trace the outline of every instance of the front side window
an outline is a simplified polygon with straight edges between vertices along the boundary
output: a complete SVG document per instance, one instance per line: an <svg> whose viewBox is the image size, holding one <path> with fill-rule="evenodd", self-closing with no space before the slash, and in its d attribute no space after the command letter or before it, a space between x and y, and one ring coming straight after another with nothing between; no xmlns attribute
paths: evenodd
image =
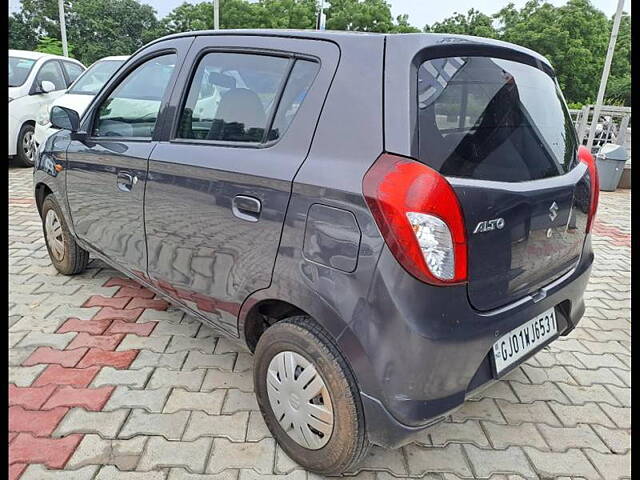
<svg viewBox="0 0 640 480"><path fill-rule="evenodd" d="M67 92L71 94L90 95L96 95L102 87L111 77L122 64L125 60L105 60L96 62L85 71L77 80Z"/></svg>
<svg viewBox="0 0 640 480"><path fill-rule="evenodd" d="M83 73L84 69L83 67L75 63L69 62L63 62L64 67L68 78L68 82L67 86L70 85Z"/></svg>
<svg viewBox="0 0 640 480"><path fill-rule="evenodd" d="M277 95L288 71L289 65L289 58L253 54L216 52L207 54L201 60L195 73L181 116L177 138L259 143L263 141L268 121L276 105Z"/></svg>
<svg viewBox="0 0 640 480"><path fill-rule="evenodd" d="M55 86L54 91L65 89L67 85L60 65L58 61L48 61L42 65L36 77L36 83L37 87L40 87L43 81L47 81L52 82Z"/></svg>
<svg viewBox="0 0 640 480"><path fill-rule="evenodd" d="M23 85L37 60L19 57L9 57L9 87L17 87Z"/></svg>
<svg viewBox="0 0 640 480"><path fill-rule="evenodd" d="M162 101L176 64L177 54L167 54L149 60L135 68L111 93L102 103L98 109L93 136L104 137L151 138L153 133Z"/></svg>
<svg viewBox="0 0 640 480"><path fill-rule="evenodd" d="M418 70L418 94L419 158L426 164L447 176L511 182L527 181L562 175L574 166L577 146L574 128L557 84L549 74L533 66L505 59L478 56L441 58L424 62Z"/></svg>

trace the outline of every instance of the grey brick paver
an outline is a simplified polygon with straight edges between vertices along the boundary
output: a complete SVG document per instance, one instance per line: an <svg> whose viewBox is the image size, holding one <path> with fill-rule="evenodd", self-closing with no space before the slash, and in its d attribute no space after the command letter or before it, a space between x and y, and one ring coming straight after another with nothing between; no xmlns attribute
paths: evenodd
<svg viewBox="0 0 640 480"><path fill-rule="evenodd" d="M445 447L424 447L411 444L404 448L408 462L409 472L412 475L421 475L428 472L451 472L459 475L468 477L472 476L471 470L463 453L461 444L450 444Z"/></svg>
<svg viewBox="0 0 640 480"><path fill-rule="evenodd" d="M118 351L130 350L135 349L159 353L163 353L171 337L165 336L154 336L144 337L133 334L126 334L116 349Z"/></svg>
<svg viewBox="0 0 640 480"><path fill-rule="evenodd" d="M579 423L583 423L607 426L614 426L613 422L609 419L605 413L597 403L586 403L583 405L564 405L553 402L549 402L549 406L555 414L560 420L564 426L570 427L575 426Z"/></svg>
<svg viewBox="0 0 640 480"><path fill-rule="evenodd" d="M38 464L30 464L19 479L24 480L89 480L93 479L95 474L100 467L97 465L90 465L73 471L51 470L47 469L44 465Z"/></svg>
<svg viewBox="0 0 640 480"><path fill-rule="evenodd" d="M156 470L163 467L182 467L193 473L204 472L205 465L212 441L212 438L201 438L195 441L186 442L178 441L169 441L161 437L151 437L148 441L136 469L139 471L145 471Z"/></svg>
<svg viewBox="0 0 640 480"><path fill-rule="evenodd" d="M215 390L211 392L192 392L179 388L173 388L163 410L166 413L172 413L181 410L196 411L200 410L212 415L220 414L226 393L226 390Z"/></svg>
<svg viewBox="0 0 640 480"><path fill-rule="evenodd" d="M139 352L135 359L129 368L132 369L141 369L145 367L164 367L169 369L180 370L184 362L188 352L160 353L143 350Z"/></svg>
<svg viewBox="0 0 640 480"><path fill-rule="evenodd" d="M115 466L108 465L101 468L94 480L115 480L113 479L122 480L165 480L167 476L167 472L163 471L137 472L121 472Z"/></svg>
<svg viewBox="0 0 640 480"><path fill-rule="evenodd" d="M243 442L245 439L249 414L248 412L238 412L231 415L208 415L207 413L199 411L193 411L187 427L182 439L186 441L192 441L201 437L206 436L224 437L234 442Z"/></svg>
<svg viewBox="0 0 640 480"><path fill-rule="evenodd" d="M117 433L129 414L129 410L123 409L110 412L101 412L87 411L81 408L72 408L67 413L55 430L52 436L57 437L65 436L72 433L94 433L105 439L115 438Z"/></svg>
<svg viewBox="0 0 640 480"><path fill-rule="evenodd" d="M548 446L541 435L537 430L535 424L531 423L523 423L519 425L507 425L495 424L491 422L483 422L483 426L493 447L500 449L504 449L511 446L528 446L535 447L541 450L547 450Z"/></svg>
<svg viewBox="0 0 640 480"><path fill-rule="evenodd" d="M144 390L134 389L124 386L116 387L103 409L108 411L123 408L131 408L143 409L151 413L158 413L162 412L170 392L170 388L148 389Z"/></svg>
<svg viewBox="0 0 640 480"><path fill-rule="evenodd" d="M275 443L273 439L264 439L259 442L245 443L234 443L224 438L214 438L212 452L206 470L207 473L219 473L230 468L242 468L248 465L259 473L268 474L272 473L275 449Z"/></svg>
<svg viewBox="0 0 640 480"><path fill-rule="evenodd" d="M126 369L116 369L112 367L102 367L92 382L92 386L97 387L107 385L122 385L140 389L144 387L153 369L149 367L136 370Z"/></svg>
<svg viewBox="0 0 640 480"><path fill-rule="evenodd" d="M200 368L214 368L222 370L232 370L236 359L236 354L232 353L220 354L204 354L199 351L195 350L190 352L189 352L185 363L182 370L192 370Z"/></svg>
<svg viewBox="0 0 640 480"><path fill-rule="evenodd" d="M524 453L520 448L514 447L510 447L505 450L482 450L472 445L465 445L464 448L475 473L479 478L487 478L494 474L501 473L508 474L512 473L519 474L527 478L532 478L536 476L529 463Z"/></svg>
<svg viewBox="0 0 640 480"><path fill-rule="evenodd" d="M92 434L86 434L82 439L79 445L66 465L67 468L74 469L87 465L99 465L112 464L122 470L133 470L138 462L148 438L144 436L137 436L128 440L122 440L104 439L98 435Z"/></svg>
<svg viewBox="0 0 640 480"><path fill-rule="evenodd" d="M579 424L574 427L551 427L547 425L539 424L538 428L540 432L553 451L561 452L565 451L569 448L591 448L598 451L605 452L610 450L602 441L590 426L585 424Z"/></svg>
<svg viewBox="0 0 640 480"><path fill-rule="evenodd" d="M147 388L155 389L164 387L177 388L182 388L191 391L199 391L206 372L206 369L201 369L189 371L177 371L164 368L156 368L152 375Z"/></svg>
<svg viewBox="0 0 640 480"><path fill-rule="evenodd" d="M160 435L164 437L168 440L180 440L186 427L191 412L182 411L169 414L161 413L148 413L139 409L134 409L131 413L119 433L118 438L128 439L140 434L147 435Z"/></svg>
<svg viewBox="0 0 640 480"><path fill-rule="evenodd" d="M548 478L554 478L563 475L574 477L582 477L591 480L601 479L600 476L583 452L577 449L570 449L563 453L555 452L545 452L532 448L525 447L525 451L536 471L539 475Z"/></svg>

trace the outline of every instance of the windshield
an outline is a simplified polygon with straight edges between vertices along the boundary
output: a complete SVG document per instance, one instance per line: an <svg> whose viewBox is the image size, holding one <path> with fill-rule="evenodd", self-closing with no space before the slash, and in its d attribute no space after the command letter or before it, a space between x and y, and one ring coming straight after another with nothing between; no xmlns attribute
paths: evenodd
<svg viewBox="0 0 640 480"><path fill-rule="evenodd" d="M111 77L115 72L124 62L124 60L103 60L95 63L86 70L73 84L67 93L73 94L96 95L102 87Z"/></svg>
<svg viewBox="0 0 640 480"><path fill-rule="evenodd" d="M9 87L17 87L22 85L26 80L32 68L36 61L35 59L30 59L19 57L9 57Z"/></svg>
<svg viewBox="0 0 640 480"><path fill-rule="evenodd" d="M418 72L418 103L420 159L446 176L513 182L525 181L562 175L574 166L577 146L574 127L556 82L551 76L539 69L525 64L503 59L483 57L452 57L430 60L423 63Z"/></svg>

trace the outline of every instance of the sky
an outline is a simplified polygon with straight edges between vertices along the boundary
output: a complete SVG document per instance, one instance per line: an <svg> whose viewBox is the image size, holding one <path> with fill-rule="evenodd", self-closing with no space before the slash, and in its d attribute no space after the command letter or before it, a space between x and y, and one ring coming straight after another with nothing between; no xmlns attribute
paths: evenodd
<svg viewBox="0 0 640 480"><path fill-rule="evenodd" d="M421 29L424 25L440 21L452 15L456 12L465 13L472 8L489 15L495 13L512 1L519 9L525 4L527 0L451 0L447 1L439 0L387 0L391 5L391 9L394 16L405 13L409 15L409 23ZM143 3L149 4L155 8L159 17L165 16L178 5L182 4L186 0L138 0ZM605 13L609 17L614 15L618 0L591 0L593 5ZM19 7L20 0L9 0L9 12L16 11ZM567 0L547 0L558 7L565 4ZM632 0L625 0L624 10L630 13ZM188 0L188 3L197 3L202 0Z"/></svg>

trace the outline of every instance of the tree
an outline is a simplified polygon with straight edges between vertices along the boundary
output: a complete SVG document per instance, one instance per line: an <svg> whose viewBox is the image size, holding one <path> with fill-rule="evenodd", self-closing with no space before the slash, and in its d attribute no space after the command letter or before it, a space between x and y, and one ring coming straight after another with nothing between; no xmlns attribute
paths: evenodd
<svg viewBox="0 0 640 480"><path fill-rule="evenodd" d="M36 47L38 41L38 35L36 33L25 19L22 12L16 12L9 16L9 44L11 49L32 50Z"/></svg>
<svg viewBox="0 0 640 480"><path fill-rule="evenodd" d="M69 41L76 45L75 55L84 63L89 64L105 56L114 55L128 55L152 40L163 35L156 18L154 9L148 5L141 4L134 0L75 0L68 14L67 28Z"/></svg>
<svg viewBox="0 0 640 480"><path fill-rule="evenodd" d="M327 29L336 30L345 30L375 32L389 32L393 30L394 26L389 3L384 0L331 0L331 5L326 11L326 25Z"/></svg>
<svg viewBox="0 0 640 480"><path fill-rule="evenodd" d="M486 15L472 8L464 15L456 12L453 16L447 18L441 22L437 22L430 26L426 25L424 29L425 32L440 33L449 33L469 35L483 37L494 38L498 38L498 31L494 28L492 17Z"/></svg>
<svg viewBox="0 0 640 480"><path fill-rule="evenodd" d="M35 51L39 52L52 54L57 55L63 55L62 41L60 40L49 37L41 37L35 50ZM73 46L68 43L67 46L69 56L73 56Z"/></svg>

